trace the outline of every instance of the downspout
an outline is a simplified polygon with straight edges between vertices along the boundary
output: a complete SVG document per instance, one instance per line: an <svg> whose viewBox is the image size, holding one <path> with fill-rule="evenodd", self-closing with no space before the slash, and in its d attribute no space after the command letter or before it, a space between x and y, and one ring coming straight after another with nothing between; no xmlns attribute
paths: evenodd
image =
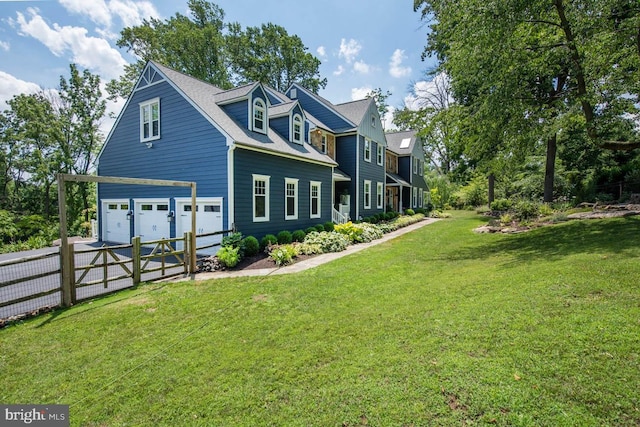
<svg viewBox="0 0 640 427"><path fill-rule="evenodd" d="M355 189L355 215L354 217L357 221L360 217L359 214L360 198L359 200L360 169L360 156L359 158L360 135L358 131L356 134L356 166Z"/></svg>
<svg viewBox="0 0 640 427"><path fill-rule="evenodd" d="M229 147L227 159L227 170L228 178L227 176L228 188L228 220L227 229L235 229L235 214L234 216L235 209L234 186L234 153L236 148L235 144L231 143Z"/></svg>

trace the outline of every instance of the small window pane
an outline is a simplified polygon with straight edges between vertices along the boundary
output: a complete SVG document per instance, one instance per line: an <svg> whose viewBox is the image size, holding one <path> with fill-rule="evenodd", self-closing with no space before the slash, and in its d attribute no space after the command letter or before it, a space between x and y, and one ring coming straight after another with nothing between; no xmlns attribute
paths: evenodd
<svg viewBox="0 0 640 427"><path fill-rule="evenodd" d="M129 208L128 204L121 204L120 207L121 210L128 210Z"/></svg>
<svg viewBox="0 0 640 427"><path fill-rule="evenodd" d="M149 204L145 204L141 205L141 210L144 211L152 211L153 209L153 205Z"/></svg>
<svg viewBox="0 0 640 427"><path fill-rule="evenodd" d="M160 211L168 211L169 206L165 204L160 204L158 205L157 206L157 210Z"/></svg>
<svg viewBox="0 0 640 427"><path fill-rule="evenodd" d="M221 210L221 209L220 205L205 205L204 208L204 212L220 212Z"/></svg>
<svg viewBox="0 0 640 427"><path fill-rule="evenodd" d="M109 204L108 207L108 209L113 209L113 210L117 209L117 204Z"/></svg>

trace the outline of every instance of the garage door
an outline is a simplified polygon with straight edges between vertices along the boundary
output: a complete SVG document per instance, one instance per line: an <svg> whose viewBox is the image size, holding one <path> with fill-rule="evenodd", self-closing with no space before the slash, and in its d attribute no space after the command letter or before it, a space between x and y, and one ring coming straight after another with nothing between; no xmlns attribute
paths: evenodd
<svg viewBox="0 0 640 427"><path fill-rule="evenodd" d="M150 199L137 199L135 202L135 234L141 238L141 242L146 242L159 240L165 238L170 238L170 224L167 219L169 212L169 199L163 199L154 200Z"/></svg>
<svg viewBox="0 0 640 427"><path fill-rule="evenodd" d="M130 243L130 222L127 218L127 214L129 210L129 201L125 199L120 200L102 200L102 241L116 243L121 243L126 244Z"/></svg>
<svg viewBox="0 0 640 427"><path fill-rule="evenodd" d="M222 198L198 198L196 201L196 234L205 234L223 230ZM191 214L192 212L191 199L184 199L176 198L176 205L177 214L176 223L176 235L181 236L186 232L191 231ZM196 248L201 248L211 245L220 243L222 239L222 235L217 235L197 238L196 243ZM215 255L220 246L214 246L210 248L198 249L197 252L204 255ZM182 249L182 245L179 241L177 249Z"/></svg>

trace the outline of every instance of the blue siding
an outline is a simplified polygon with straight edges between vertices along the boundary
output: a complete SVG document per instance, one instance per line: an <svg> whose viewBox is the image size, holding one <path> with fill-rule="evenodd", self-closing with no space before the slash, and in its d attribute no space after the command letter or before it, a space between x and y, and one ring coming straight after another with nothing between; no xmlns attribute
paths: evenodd
<svg viewBox="0 0 640 427"><path fill-rule="evenodd" d="M377 198L376 200L377 183L380 182L384 184L386 180L384 165L377 165L376 152L377 143L371 141L371 152L370 161L365 161L364 156L365 137L359 135L360 141L359 147L360 169L360 197L359 204L360 214L363 218L384 211L384 202L381 209L377 208ZM364 200L364 180L371 180L371 200L370 209L365 209Z"/></svg>
<svg viewBox="0 0 640 427"><path fill-rule="evenodd" d="M243 127L249 129L249 111L248 102L246 99L241 101L225 105L222 106L223 110L231 117L235 120Z"/></svg>
<svg viewBox="0 0 640 427"><path fill-rule="evenodd" d="M322 102L311 96L304 91L298 88L297 90L298 98L297 98L303 108L315 117L334 130L343 130L353 128L353 125L343 119ZM286 95L290 95L290 91L289 93Z"/></svg>
<svg viewBox="0 0 640 427"><path fill-rule="evenodd" d="M270 119L269 123L270 127L280 134L285 139L289 140L289 121L290 119L288 115L283 117L279 117L274 119Z"/></svg>
<svg viewBox="0 0 640 427"><path fill-rule="evenodd" d="M277 105L282 103L282 101L277 97L268 92L267 91L267 96L271 105Z"/></svg>
<svg viewBox="0 0 640 427"><path fill-rule="evenodd" d="M197 197L222 197L225 208L229 206L227 194L227 153L226 138L178 93L168 83L164 82L144 88L133 93L99 159L98 175L188 181L197 182ZM190 196L190 188L128 185L99 184L98 195L100 199L169 198ZM148 149L146 144L140 142L139 117L139 103L156 97L160 97L160 139L152 141L153 147ZM229 215L224 211L223 226L227 227ZM101 210L101 202L97 206Z"/></svg>
<svg viewBox="0 0 640 427"><path fill-rule="evenodd" d="M284 230L293 231L329 221L331 221L332 193L332 171L330 167L322 166L285 158L238 148L234 154L234 172L235 214L236 228L246 236L251 235L259 239L268 234L275 234ZM257 174L270 176L269 184L270 188L269 201L270 207L269 222L253 222L253 174ZM299 179L298 186L298 220L285 220L285 178ZM310 218L310 181L321 181L321 218Z"/></svg>
<svg viewBox="0 0 640 427"><path fill-rule="evenodd" d="M337 167L351 177L351 181L340 185L342 187L347 186L351 202L350 210L352 218L355 216L356 196L356 180L357 176L356 171L356 135L340 136L336 137L336 161L339 166Z"/></svg>
<svg viewBox="0 0 640 427"><path fill-rule="evenodd" d="M411 183L412 181L412 163L411 156L402 156L398 158L398 175L399 175L408 182Z"/></svg>

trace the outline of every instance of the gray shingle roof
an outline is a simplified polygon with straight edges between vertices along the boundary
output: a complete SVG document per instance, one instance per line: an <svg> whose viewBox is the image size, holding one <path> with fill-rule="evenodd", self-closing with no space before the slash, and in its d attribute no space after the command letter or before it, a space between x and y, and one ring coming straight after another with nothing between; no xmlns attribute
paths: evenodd
<svg viewBox="0 0 640 427"><path fill-rule="evenodd" d="M355 101L339 104L334 106L334 109L347 118L353 123L357 126L361 123L365 115L369 109L371 103L376 101L372 98L366 98L366 99Z"/></svg>
<svg viewBox="0 0 640 427"><path fill-rule="evenodd" d="M412 152L414 147L417 140L417 132L413 130L407 131L391 132L385 133L385 135L387 142L387 148L391 151L399 155L410 155Z"/></svg>
<svg viewBox="0 0 640 427"><path fill-rule="evenodd" d="M183 95L199 108L202 113L221 128L237 145L255 148L295 157L303 160L319 162L333 166L337 166L336 162L328 156L319 152L309 144L305 143L301 145L293 143L285 139L276 132L269 128L267 135L251 131L241 125L228 115L217 103L216 95L234 91L223 91L215 86L171 69L155 62L149 63L166 76ZM232 95L237 95L244 91L248 92L259 83L244 86Z"/></svg>

